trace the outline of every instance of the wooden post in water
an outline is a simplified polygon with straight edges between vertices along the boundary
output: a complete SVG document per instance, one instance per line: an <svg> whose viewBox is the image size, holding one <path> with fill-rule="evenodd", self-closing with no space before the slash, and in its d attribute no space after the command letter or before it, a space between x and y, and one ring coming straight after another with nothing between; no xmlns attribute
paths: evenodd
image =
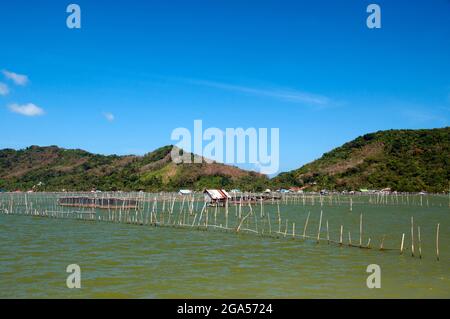
<svg viewBox="0 0 450 319"><path fill-rule="evenodd" d="M218 204L216 204L214 212L214 224L217 225L217 216L218 208Z"/></svg>
<svg viewBox="0 0 450 319"><path fill-rule="evenodd" d="M411 219L411 253L413 258L414 256L414 251L415 253L414 248L414 220L412 216Z"/></svg>
<svg viewBox="0 0 450 319"><path fill-rule="evenodd" d="M292 232L292 236L294 240L295 238L295 223L293 223Z"/></svg>
<svg viewBox="0 0 450 319"><path fill-rule="evenodd" d="M284 237L288 236L287 235L288 227L288 219L286 219L286 223Z"/></svg>
<svg viewBox="0 0 450 319"><path fill-rule="evenodd" d="M348 233L348 245L351 246L352 246L351 235L350 230Z"/></svg>
<svg viewBox="0 0 450 319"><path fill-rule="evenodd" d="M385 235L383 235L380 247L380 251L382 251L384 249L384 245Z"/></svg>
<svg viewBox="0 0 450 319"><path fill-rule="evenodd" d="M328 218L326 221L327 238L327 241L329 245L330 243L329 228Z"/></svg>
<svg viewBox="0 0 450 319"><path fill-rule="evenodd" d="M341 225L340 230L340 241L339 243L342 247L343 243L343 225Z"/></svg>
<svg viewBox="0 0 450 319"><path fill-rule="evenodd" d="M418 237L419 253L419 258L422 259L422 255L421 240L421 235L420 226L418 226Z"/></svg>
<svg viewBox="0 0 450 319"><path fill-rule="evenodd" d="M264 217L263 212L263 199L261 195L260 204L260 215L261 219Z"/></svg>
<svg viewBox="0 0 450 319"><path fill-rule="evenodd" d="M239 233L240 229L241 229L242 225L246 219L250 216L251 212L251 210L248 214L241 219L239 224L237 228L236 227L236 232Z"/></svg>
<svg viewBox="0 0 450 319"><path fill-rule="evenodd" d="M277 202L277 206L278 218L279 229L278 232L281 233L281 220L280 209L279 202Z"/></svg>
<svg viewBox="0 0 450 319"><path fill-rule="evenodd" d="M437 261L441 260L440 259L439 252L439 235L440 225L438 222L437 226L436 239L436 251Z"/></svg>
<svg viewBox="0 0 450 319"><path fill-rule="evenodd" d="M225 212L226 222L225 220L226 226L225 226L228 230L228 197L225 202Z"/></svg>
<svg viewBox="0 0 450 319"><path fill-rule="evenodd" d="M310 216L310 212L308 212L308 214L305 224L303 235L303 239L307 238L306 237L306 233L309 220Z"/></svg>
<svg viewBox="0 0 450 319"><path fill-rule="evenodd" d="M402 237L400 249L400 254L403 254L404 243L405 235L403 232Z"/></svg>
<svg viewBox="0 0 450 319"><path fill-rule="evenodd" d="M362 246L362 217L363 219L362 214L360 214L360 244L359 242L360 249Z"/></svg>
<svg viewBox="0 0 450 319"><path fill-rule="evenodd" d="M318 232L317 237L317 243L321 242L320 241L320 235L322 223L322 217L323 213L321 209L319 224Z"/></svg>

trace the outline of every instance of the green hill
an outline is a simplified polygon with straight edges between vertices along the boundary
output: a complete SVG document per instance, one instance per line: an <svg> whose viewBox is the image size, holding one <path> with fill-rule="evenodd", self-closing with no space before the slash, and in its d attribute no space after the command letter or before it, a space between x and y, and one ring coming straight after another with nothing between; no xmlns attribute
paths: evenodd
<svg viewBox="0 0 450 319"><path fill-rule="evenodd" d="M388 187L400 191L420 191L441 192L448 189L450 178L450 127L440 129L420 130L396 130L382 131L362 136L325 154L321 158L293 171L281 174L272 181L277 185L282 186L292 185L299 186L310 185L309 189L330 189L347 190L364 188L377 189Z"/></svg>
<svg viewBox="0 0 450 319"><path fill-rule="evenodd" d="M207 187L217 188L221 187L230 188L239 187L250 190L261 190L268 181L266 176L217 163L187 164L174 164L171 160L170 153L173 146L165 146L143 156L107 156L94 154L81 150L63 149L55 146L45 147L32 146L25 149L16 151L11 149L0 150L0 189L11 191L16 190L28 190L33 188L40 191L59 191L63 190L80 191L95 189L107 191L112 190L121 190L125 191L138 190L152 191L175 190L182 188L188 188L201 189Z"/></svg>
<svg viewBox="0 0 450 319"><path fill-rule="evenodd" d="M271 180L263 175L218 163L186 164L176 164L171 161L170 154L173 146L165 146L143 156L108 156L92 154L82 150L61 149L55 146L45 147L32 146L22 150L0 149L0 188L8 191L33 189L41 191L59 191L64 190L83 191L95 188L101 190L119 190L170 191L186 188L200 190L207 187L214 188L237 188L250 191L261 191L266 188L305 186L310 190L328 189L333 190L356 190L361 188L378 189L389 187L399 191L420 191L441 192L448 189L450 178L450 127L440 129L422 130L396 130L382 131L362 136L325 154L319 159L296 170L281 174Z"/></svg>

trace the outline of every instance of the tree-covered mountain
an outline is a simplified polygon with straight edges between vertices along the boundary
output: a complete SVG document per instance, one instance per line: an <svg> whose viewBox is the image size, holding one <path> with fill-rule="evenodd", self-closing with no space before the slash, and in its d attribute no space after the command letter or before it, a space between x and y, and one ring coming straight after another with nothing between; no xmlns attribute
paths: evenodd
<svg viewBox="0 0 450 319"><path fill-rule="evenodd" d="M450 178L450 127L440 129L418 130L395 130L381 131L359 137L325 154L320 158L296 170L281 174L274 179L273 183L280 185L310 186L309 189L324 189L351 190L363 188L378 189L389 187L399 191L420 191L441 192L448 189Z"/></svg>
<svg viewBox="0 0 450 319"><path fill-rule="evenodd" d="M293 171L281 174L269 181L266 176L219 163L185 164L176 164L171 161L170 153L173 146L165 146L143 156L96 155L82 150L61 149L55 146L45 147L32 146L22 150L0 149L0 189L12 191L34 189L39 191L84 190L97 189L106 191L117 190L171 191L186 188L200 190L207 187L214 188L237 188L250 191L261 191L267 188L306 186L308 190L328 189L333 190L356 190L361 188L378 189L389 187L399 191L420 191L441 192L448 189L450 178L450 127L427 130L389 130L364 135L325 154L321 158Z"/></svg>
<svg viewBox="0 0 450 319"><path fill-rule="evenodd" d="M223 188L238 187L250 190L261 190L268 181L266 176L234 167L216 163L186 164L178 164L172 163L170 153L173 146L165 146L143 156L107 156L94 154L81 150L65 149L54 146L46 147L32 146L25 149L16 151L11 149L0 150L0 189L11 191L35 189L41 191L59 191L64 190L78 191L95 189L107 191L112 190L121 190L125 191L138 190L152 191L171 190L177 190L181 188L188 188L201 189L206 187Z"/></svg>

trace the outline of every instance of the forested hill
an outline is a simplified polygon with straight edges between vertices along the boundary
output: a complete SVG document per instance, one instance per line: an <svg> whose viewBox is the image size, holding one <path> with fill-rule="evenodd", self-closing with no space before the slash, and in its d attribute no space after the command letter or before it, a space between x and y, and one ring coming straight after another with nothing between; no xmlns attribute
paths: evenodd
<svg viewBox="0 0 450 319"><path fill-rule="evenodd" d="M187 164L176 164L171 161L170 153L173 146L165 146L143 156L109 156L93 154L82 150L65 149L54 146L46 147L32 146L22 150L5 149L0 151L0 190L12 191L16 190L57 191L85 191L93 189L108 191L115 190L174 191L184 188L199 190L206 188L237 188L248 191L261 191L267 188L276 189L280 187L305 186L307 190L318 190L322 189L337 190L380 189L388 187L400 191L419 191L440 192L448 190L450 178L450 127L440 129L422 130L389 130L364 135L325 154L321 158L293 171L281 174L270 181L266 176L234 167L217 163Z"/></svg>
<svg viewBox="0 0 450 319"><path fill-rule="evenodd" d="M279 185L294 185L299 186L310 185L310 189L345 189L349 190L362 188L377 189L389 187L394 190L405 191L421 191L440 192L448 190L450 178L450 127L440 129L418 130L395 130L381 131L359 137L325 154L321 158L293 171L281 174L272 181Z"/></svg>
<svg viewBox="0 0 450 319"><path fill-rule="evenodd" d="M22 150L5 149L0 151L0 189L8 191L33 189L37 191L87 191L94 189L108 191L121 190L125 191L140 190L149 191L178 190L182 188L201 189L206 187L219 188L241 187L250 190L263 187L269 182L266 176L217 163L187 164L178 164L172 163L170 153L173 146L165 146L143 156L107 156L94 154L81 150L60 148L55 146L46 147L32 146Z"/></svg>

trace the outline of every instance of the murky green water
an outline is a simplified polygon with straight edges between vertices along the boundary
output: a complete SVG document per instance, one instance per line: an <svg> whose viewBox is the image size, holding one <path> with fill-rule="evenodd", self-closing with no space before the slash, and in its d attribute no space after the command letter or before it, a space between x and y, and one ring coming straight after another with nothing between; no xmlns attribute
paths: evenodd
<svg viewBox="0 0 450 319"><path fill-rule="evenodd" d="M0 298L7 298L249 298L450 298L450 231L450 211L447 197L430 198L430 205L372 205L355 202L352 213L346 205L281 205L283 216L296 223L296 233L302 234L307 213L311 212L307 235L316 236L321 208L329 224L331 240L338 240L340 225L344 224L344 242L348 241L347 231L351 231L353 243L359 243L359 215L364 213L364 243L371 237L371 246L379 247L382 236L386 234L385 247L399 249L402 233L406 234L405 246L409 248L401 256L398 251L379 251L345 247L285 238L272 239L250 234L239 234L134 225L8 215L0 215ZM411 215L421 227L423 259L412 258L410 248L410 221ZM77 263L81 268L82 289L67 289L66 284L66 266ZM368 264L378 264L381 268L381 289L368 289L366 285ZM440 262L436 262L435 241L436 223L440 223ZM265 212L276 216L276 206L266 205Z"/></svg>

